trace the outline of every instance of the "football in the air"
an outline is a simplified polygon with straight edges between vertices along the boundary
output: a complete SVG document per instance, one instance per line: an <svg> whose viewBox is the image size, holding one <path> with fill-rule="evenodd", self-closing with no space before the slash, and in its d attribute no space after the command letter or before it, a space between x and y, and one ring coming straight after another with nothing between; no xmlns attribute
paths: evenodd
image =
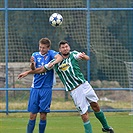
<svg viewBox="0 0 133 133"><path fill-rule="evenodd" d="M49 19L49 23L54 27L57 27L61 25L63 21L63 18L61 14L57 13L53 13L50 17Z"/></svg>

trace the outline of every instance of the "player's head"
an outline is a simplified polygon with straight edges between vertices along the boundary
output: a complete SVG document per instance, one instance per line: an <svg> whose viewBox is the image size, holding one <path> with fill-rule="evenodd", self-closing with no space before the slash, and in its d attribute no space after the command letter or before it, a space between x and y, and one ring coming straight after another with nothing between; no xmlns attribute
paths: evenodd
<svg viewBox="0 0 133 133"><path fill-rule="evenodd" d="M59 53L60 51L62 55L65 56L69 55L70 51L70 47L67 41L63 40L59 42Z"/></svg>
<svg viewBox="0 0 133 133"><path fill-rule="evenodd" d="M47 38L43 38L39 40L39 51L40 51L42 55L46 54L50 48L51 45L51 41Z"/></svg>

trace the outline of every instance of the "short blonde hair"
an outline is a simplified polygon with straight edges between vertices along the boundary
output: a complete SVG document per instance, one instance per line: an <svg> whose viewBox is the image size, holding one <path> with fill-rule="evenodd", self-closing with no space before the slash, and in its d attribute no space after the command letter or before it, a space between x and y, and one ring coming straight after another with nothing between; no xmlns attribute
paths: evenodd
<svg viewBox="0 0 133 133"><path fill-rule="evenodd" d="M43 38L39 40L39 44L44 44L48 46L49 48L51 45L51 41L47 38Z"/></svg>

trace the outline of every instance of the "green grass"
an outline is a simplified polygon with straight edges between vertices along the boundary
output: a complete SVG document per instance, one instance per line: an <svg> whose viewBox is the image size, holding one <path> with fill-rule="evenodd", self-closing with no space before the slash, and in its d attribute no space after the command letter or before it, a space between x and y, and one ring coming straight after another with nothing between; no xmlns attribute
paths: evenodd
<svg viewBox="0 0 133 133"><path fill-rule="evenodd" d="M82 121L78 113L50 113L49 115L48 113L46 133L84 133L84 130ZM4 113L0 114L0 133L26 133L26 127L28 120L29 114L27 113L10 113L7 117ZM114 128L115 132L116 133L133 133L133 116L128 113L105 113L107 119L109 124L110 125ZM102 133L101 129L101 125L100 123L95 117L93 113L90 113L90 120L92 125L93 131L93 133ZM38 116L36 123L36 126L34 132L34 133L38 133L39 113Z"/></svg>

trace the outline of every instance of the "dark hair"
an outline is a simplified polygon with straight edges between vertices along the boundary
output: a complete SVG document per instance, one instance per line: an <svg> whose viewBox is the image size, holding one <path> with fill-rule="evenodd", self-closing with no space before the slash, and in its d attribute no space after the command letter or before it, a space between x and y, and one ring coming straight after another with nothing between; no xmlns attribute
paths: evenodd
<svg viewBox="0 0 133 133"><path fill-rule="evenodd" d="M46 44L49 48L51 45L51 41L47 38L43 38L39 40L39 44Z"/></svg>
<svg viewBox="0 0 133 133"><path fill-rule="evenodd" d="M62 40L58 43L59 49L61 45L68 44L68 42L64 40Z"/></svg>

